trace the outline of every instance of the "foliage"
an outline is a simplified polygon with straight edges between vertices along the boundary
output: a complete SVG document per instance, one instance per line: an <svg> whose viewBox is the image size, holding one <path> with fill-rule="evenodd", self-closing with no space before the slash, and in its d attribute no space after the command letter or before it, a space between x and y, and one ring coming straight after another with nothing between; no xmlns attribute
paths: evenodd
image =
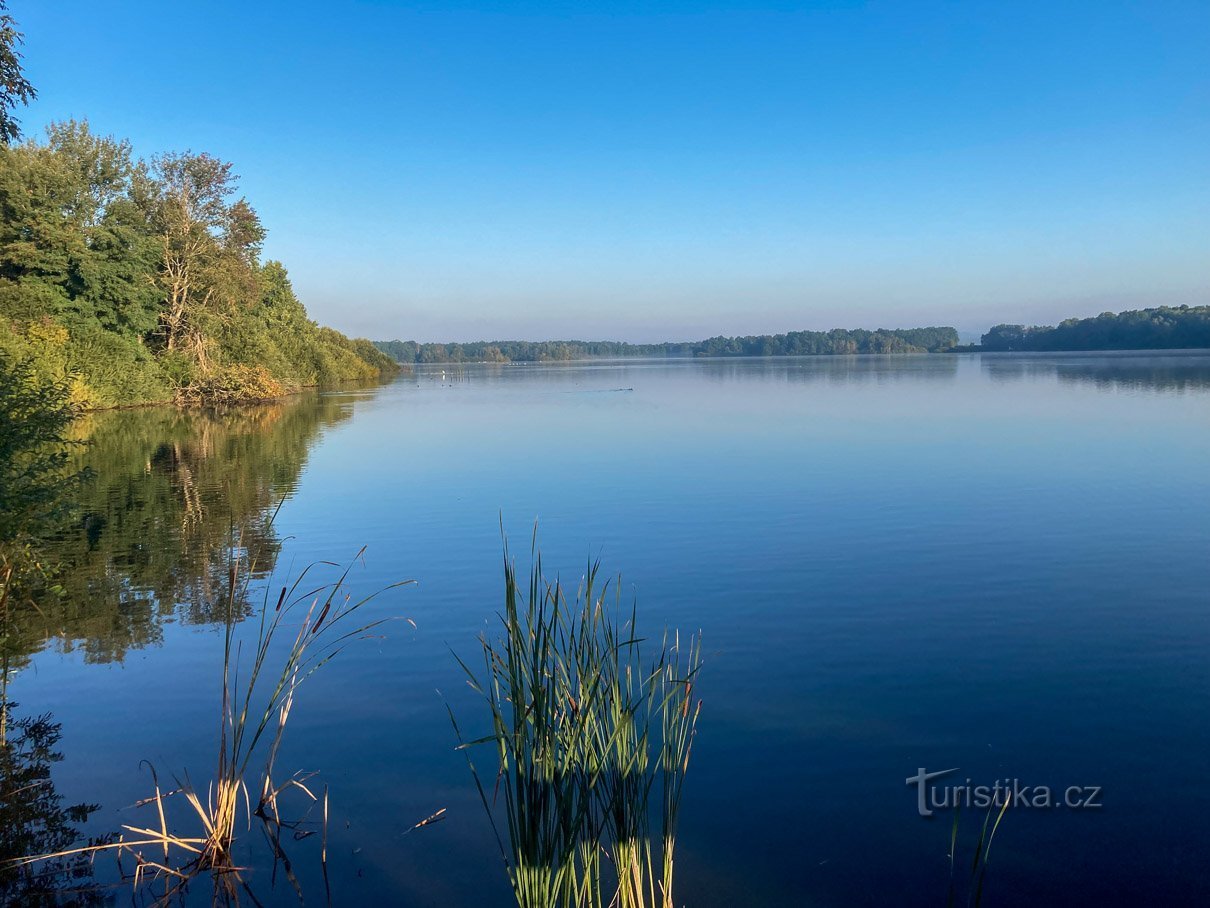
<svg viewBox="0 0 1210 908"><path fill-rule="evenodd" d="M95 134L87 122L68 122L49 126L45 141L0 147L0 350L31 359L44 381L67 381L76 402L87 407L108 407L176 399L183 402L258 400L307 386L380 378L397 370L397 365L364 341L356 342L310 321L281 263L259 261L265 232L253 207L239 195L232 165L207 154L186 152L158 156L148 163L135 159L129 142Z"/></svg>
<svg viewBox="0 0 1210 908"><path fill-rule="evenodd" d="M1127 311L1117 314L1106 312L1094 318L1064 320L1057 326L1044 327L1002 324L995 326L981 338L981 349L987 351L1053 351L1210 348L1210 306L1179 306Z"/></svg>
<svg viewBox="0 0 1210 908"><path fill-rule="evenodd" d="M7 2L0 0L0 144L6 144L18 138L20 134L18 121L12 116L12 110L19 104L26 104L36 97L36 91L24 77L21 65L21 54L17 49L23 42L23 36L17 29L14 19L6 12Z"/></svg>
<svg viewBox="0 0 1210 908"><path fill-rule="evenodd" d="M628 617L608 602L608 585L596 593L597 564L591 565L573 606L558 581L546 582L536 548L527 597L521 592L506 548L504 635L500 640L481 639L485 664L482 676L464 666L472 687L484 697L491 720L492 733L470 744L489 743L495 748L498 768L495 780L485 786L466 752L484 806L495 828L495 815L485 789L495 790L503 798L508 845L496 831L512 887L521 908L616 905L625 908L673 906L673 874L678 814L700 703L693 705L692 689L701 663L700 639L694 638L682 654L678 639L666 640L652 662L644 663L633 608Z"/></svg>
<svg viewBox="0 0 1210 908"><path fill-rule="evenodd" d="M266 367L237 364L209 370L183 389L179 395L182 400L226 404L269 401L285 394L285 388Z"/></svg>
<svg viewBox="0 0 1210 908"><path fill-rule="evenodd" d="M803 331L784 334L738 337L718 337L696 342L652 344L632 344L623 342L549 341L543 342L511 341L435 344L399 340L376 342L377 347L401 363L551 361L613 356L760 356L913 353L944 351L958 344L957 330L946 327L931 327L872 331L836 329L826 332Z"/></svg>

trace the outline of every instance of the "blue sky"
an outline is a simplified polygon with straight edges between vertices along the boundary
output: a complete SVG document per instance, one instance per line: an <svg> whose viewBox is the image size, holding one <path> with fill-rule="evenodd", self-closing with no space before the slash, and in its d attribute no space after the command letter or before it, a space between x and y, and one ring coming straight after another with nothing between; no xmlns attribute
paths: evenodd
<svg viewBox="0 0 1210 908"><path fill-rule="evenodd" d="M1110 309L1210 301L1210 3L1118 2L529 3L213 2L10 0L26 36L26 66L40 99L20 114L28 134L57 119L87 117L98 131L129 137L140 154L191 147L231 160L270 232L265 254L283 260L314 317L354 334L427 340L576 337L657 340L834 327L952 324L973 333L1001 321L1048 322Z"/></svg>

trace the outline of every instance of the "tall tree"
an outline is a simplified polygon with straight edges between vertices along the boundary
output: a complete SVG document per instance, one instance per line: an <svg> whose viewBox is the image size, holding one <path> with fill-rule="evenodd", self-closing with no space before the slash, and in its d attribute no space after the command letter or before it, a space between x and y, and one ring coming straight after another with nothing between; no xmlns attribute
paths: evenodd
<svg viewBox="0 0 1210 908"><path fill-rule="evenodd" d="M25 79L21 65L22 55L17 49L23 44L23 34L17 29L15 20L8 14L6 0L0 0L0 143L8 144L20 137L19 123L11 113L20 104L27 104L36 97L36 92L32 85Z"/></svg>
<svg viewBox="0 0 1210 908"><path fill-rule="evenodd" d="M30 142L0 149L0 316L31 318L54 314L76 333L90 323L100 328L141 337L157 326L159 296L151 280L157 271L157 246L145 210L132 194L135 184L147 181L142 165L133 162L129 142L93 134L87 122L68 121L49 125L45 144Z"/></svg>
<svg viewBox="0 0 1210 908"><path fill-rule="evenodd" d="M265 233L254 211L244 198L230 203L238 179L231 171L232 165L203 152L160 155L152 161L155 180L154 221L162 243L160 282L165 299L161 319L167 350L185 350L205 372L209 369L210 361L204 321L207 316L221 315L224 292L245 279L256 280L252 268Z"/></svg>
<svg viewBox="0 0 1210 908"><path fill-rule="evenodd" d="M79 318L92 318L107 329L142 336L155 329L158 318L158 296L152 280L157 264L156 245L145 207L137 204L135 186L148 182L144 164L134 162L129 141L93 134L87 121L54 123L47 128L47 149L65 175L66 191L60 209L82 241L83 250L74 265L69 286Z"/></svg>

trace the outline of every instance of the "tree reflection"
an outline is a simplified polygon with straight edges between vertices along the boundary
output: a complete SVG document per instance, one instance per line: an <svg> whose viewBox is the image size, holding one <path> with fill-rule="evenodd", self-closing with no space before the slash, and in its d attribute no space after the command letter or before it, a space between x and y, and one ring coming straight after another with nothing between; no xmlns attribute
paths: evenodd
<svg viewBox="0 0 1210 908"><path fill-rule="evenodd" d="M63 758L57 749L62 729L49 715L10 718L10 704L6 700L0 724L0 904L34 906L68 904L86 906L106 904L109 900L94 886L91 857L83 854L69 855L36 865L14 866L7 862L29 855L59 852L75 847L82 839L76 824L83 824L99 805L87 804L65 805L51 778L51 765Z"/></svg>
<svg viewBox="0 0 1210 908"><path fill-rule="evenodd" d="M128 650L160 642L165 622L208 623L223 620L215 611L229 577L233 551L250 560L258 577L272 571L281 543L272 526L273 510L294 490L309 449L323 429L348 418L352 410L346 397L312 395L267 405L221 411L160 408L93 414L76 427L83 445L76 457L93 473L82 490L76 520L51 546L60 594L12 611L5 619L4 654L11 669L20 668L32 654L52 643L67 651L79 649L88 663L121 660ZM248 602L236 605L247 613Z"/></svg>
<svg viewBox="0 0 1210 908"><path fill-rule="evenodd" d="M1200 392L1210 387L1210 361L1204 353L1180 354L1108 353L1087 353L1018 355L1006 354L981 356L981 369L993 381L1003 383L1025 380L1054 379L1065 385L1089 385L1101 391L1159 392Z"/></svg>

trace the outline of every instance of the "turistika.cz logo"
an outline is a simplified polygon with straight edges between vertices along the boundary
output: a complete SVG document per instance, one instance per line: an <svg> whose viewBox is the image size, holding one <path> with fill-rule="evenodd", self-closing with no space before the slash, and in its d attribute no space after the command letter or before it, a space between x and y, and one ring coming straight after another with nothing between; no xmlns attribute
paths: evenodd
<svg viewBox="0 0 1210 908"><path fill-rule="evenodd" d="M1061 807L1075 809L1101 809L1101 786L1069 786L1059 790L1047 785L1029 785L1016 778L997 780L991 785L973 783L970 777L960 784L941 784L934 781L960 771L958 767L930 772L921 766L915 775L907 778L904 784L917 786L917 807L920 817L930 817L938 810L950 810L963 807L985 809L1007 807L1014 808L1050 809Z"/></svg>

